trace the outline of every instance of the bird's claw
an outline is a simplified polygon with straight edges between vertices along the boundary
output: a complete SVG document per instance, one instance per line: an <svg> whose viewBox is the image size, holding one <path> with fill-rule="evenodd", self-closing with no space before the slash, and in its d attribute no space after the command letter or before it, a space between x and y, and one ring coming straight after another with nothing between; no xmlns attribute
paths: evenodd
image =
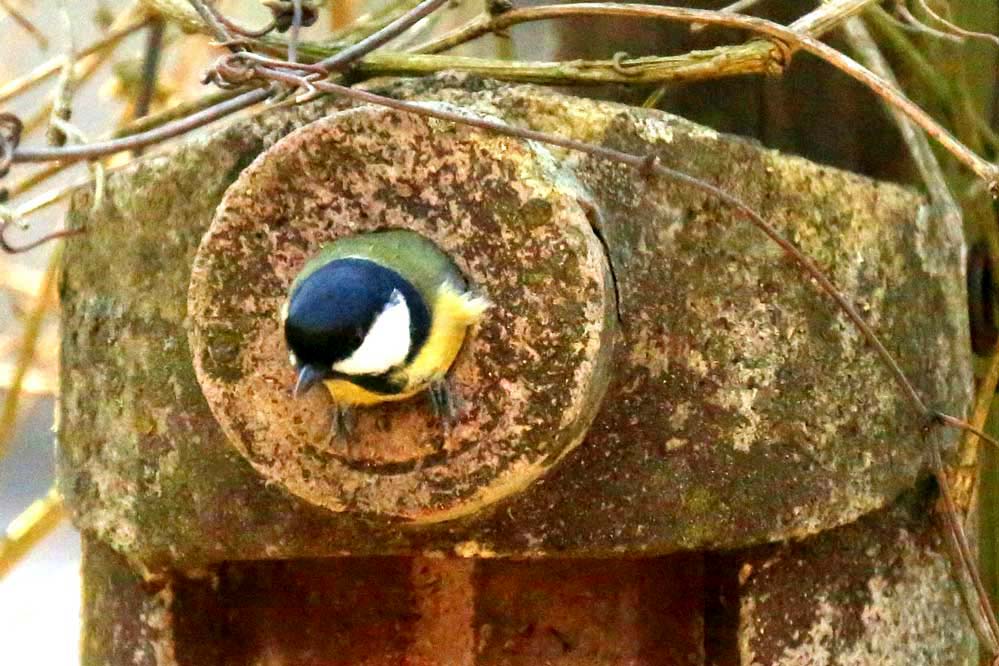
<svg viewBox="0 0 999 666"><path fill-rule="evenodd" d="M355 421L353 410L348 406L338 404L333 408L331 429L328 443L337 442L344 443L350 453L350 444L354 433Z"/></svg>
<svg viewBox="0 0 999 666"><path fill-rule="evenodd" d="M450 432L451 427L457 422L460 405L460 399L448 378L445 378L432 382L429 388L429 393L432 409L435 415L440 421L446 435Z"/></svg>

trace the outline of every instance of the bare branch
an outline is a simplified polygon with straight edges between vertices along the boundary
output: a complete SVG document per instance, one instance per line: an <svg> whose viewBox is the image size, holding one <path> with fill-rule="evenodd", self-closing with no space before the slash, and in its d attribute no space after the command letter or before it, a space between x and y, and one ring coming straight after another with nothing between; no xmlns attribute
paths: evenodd
<svg viewBox="0 0 999 666"><path fill-rule="evenodd" d="M35 40L40 48L44 50L48 48L48 40L45 34L14 6L7 0L0 0L0 7L28 34Z"/></svg>
<svg viewBox="0 0 999 666"><path fill-rule="evenodd" d="M943 513L950 544L961 567L975 583L964 595L974 603L968 603L969 612L976 620L973 624L982 642L994 656L999 655L999 629L988 596L984 596L976 561L971 557L968 543L938 451L935 447L933 453L933 465L945 502ZM948 186L942 169L925 135L905 116L889 106L888 110L900 131L927 188L933 207L953 237L960 238L963 232L963 223L961 211ZM893 85L898 85L896 78L861 19L853 17L844 24L843 30L851 44L872 70ZM977 457L977 439L973 433L982 428L999 374L995 374L984 412L977 400L974 415L962 441L962 447L971 447L973 459Z"/></svg>
<svg viewBox="0 0 999 666"><path fill-rule="evenodd" d="M869 2L862 0L834 0L823 5L817 10L787 27L759 18L702 10L634 4L586 3L539 6L511 11L495 16L483 15L422 50L435 52L444 50L491 32L508 28L519 23L577 16L613 16L706 23L749 30L771 37L772 48L784 53L781 57L775 56L776 62L786 65L787 58L796 50L803 50L824 60L866 86L885 101L904 113L934 139L987 183L994 195L999 195L999 167L978 156L896 88L848 57L809 35L803 26L811 26L816 30L842 20L862 10Z"/></svg>
<svg viewBox="0 0 999 666"><path fill-rule="evenodd" d="M5 102L15 96L43 82L59 72L64 59L60 56L50 59L23 76L6 83L0 87L0 103ZM99 39L85 47L77 53L77 58L82 59L99 52L114 48L121 40L146 26L150 19L146 17L133 19L121 27L110 31Z"/></svg>
<svg viewBox="0 0 999 666"><path fill-rule="evenodd" d="M895 8L897 12L905 21L900 21L889 15L890 19L901 29L928 35L935 38L950 41L957 43L963 43L964 39L959 36L937 30L921 22L910 12L906 6L902 4L898 4Z"/></svg>
<svg viewBox="0 0 999 666"><path fill-rule="evenodd" d="M160 62L163 48L163 41L165 29L165 22L161 19L156 19L149 25L145 51L143 58L142 85L134 106L132 118L141 118L148 115L156 93Z"/></svg>
<svg viewBox="0 0 999 666"><path fill-rule="evenodd" d="M945 525L945 534L949 539L951 548L956 552L962 565L960 570L968 574L975 591L976 607L969 609L975 621L977 632L985 639L986 647L993 656L999 655L999 624L991 607L986 589L978 571L976 558L959 521L948 478L938 449L934 445L931 449L931 466L938 484L943 505L942 515ZM982 631L982 619L986 630Z"/></svg>
<svg viewBox="0 0 999 666"><path fill-rule="evenodd" d="M353 63L403 33L419 21L432 13L445 4L449 0L425 0L383 28L373 33L355 44L328 58L321 60L317 64L329 71L337 71L347 65Z"/></svg>
<svg viewBox="0 0 999 666"><path fill-rule="evenodd" d="M10 390L6 393L0 415L0 460L6 454L15 429L21 394L20 387L34 359L43 320L55 296L55 284L61 253L57 251L50 257L48 265L33 304L25 321L20 348L16 362L16 369Z"/></svg>
<svg viewBox="0 0 999 666"><path fill-rule="evenodd" d="M11 522L0 542L0 580L7 575L20 560L40 541L57 527L67 515L66 509L55 487L52 487L44 497L34 502Z"/></svg>
<svg viewBox="0 0 999 666"><path fill-rule="evenodd" d="M501 122L470 116L417 103L393 99L370 92L325 81L312 81L311 85L322 91L335 94L364 103L368 103L477 128L525 140L531 140L580 152L603 159L628 165L644 173L649 172L694 188L731 207L739 214L746 218L781 248L831 298L853 323L876 352L882 362L891 372L897 384L919 410L928 417L946 418L949 425L965 429L969 426L958 419L937 413L929 408L880 339L846 297L835 286L818 266L748 205L718 187L650 160L648 156L637 155L564 137L508 125ZM260 73L269 78L295 85L303 85L303 79L285 71L262 68Z"/></svg>
<svg viewBox="0 0 999 666"><path fill-rule="evenodd" d="M271 93L270 88L257 88L211 107L148 131L122 138L82 145L54 148L16 149L13 162L43 162L55 160L70 162L93 159L119 152L144 148L181 135L220 119L267 99Z"/></svg>
<svg viewBox="0 0 999 666"><path fill-rule="evenodd" d="M964 37L983 40L991 42L995 46L999 47L999 36L981 32L972 31L964 29L936 13L925 0L915 0L921 9L951 33Z"/></svg>
<svg viewBox="0 0 999 666"><path fill-rule="evenodd" d="M737 1L718 10L720 12L737 14L742 13L746 10L751 8L760 2L762 0L737 0ZM706 24L700 23L692 23L689 28L692 33L701 32L706 26Z"/></svg>

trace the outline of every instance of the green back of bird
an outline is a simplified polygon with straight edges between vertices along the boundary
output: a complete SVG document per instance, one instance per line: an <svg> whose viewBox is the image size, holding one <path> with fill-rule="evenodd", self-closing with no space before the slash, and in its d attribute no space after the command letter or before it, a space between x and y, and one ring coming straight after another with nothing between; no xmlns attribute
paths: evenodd
<svg viewBox="0 0 999 666"><path fill-rule="evenodd" d="M290 295L299 283L320 267L333 260L351 257L367 259L396 271L413 285L421 295L428 306L432 308L438 288L447 280L460 292L465 290L466 284L454 263L433 242L409 230L387 230L376 232L370 232L342 238L323 246L317 256L307 262L291 286Z"/></svg>

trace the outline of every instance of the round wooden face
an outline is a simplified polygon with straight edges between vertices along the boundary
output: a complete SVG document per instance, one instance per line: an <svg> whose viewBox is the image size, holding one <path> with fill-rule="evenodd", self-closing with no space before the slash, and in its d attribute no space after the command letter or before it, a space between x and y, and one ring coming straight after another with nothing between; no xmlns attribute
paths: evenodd
<svg viewBox="0 0 999 666"><path fill-rule="evenodd" d="M226 194L195 259L189 295L190 339L198 379L209 405L233 445L263 475L305 499L335 511L365 512L427 522L463 516L527 486L582 440L606 388L616 320L612 281L601 243L592 230L585 208L550 154L536 146L439 121L362 106L312 123L285 137L244 170ZM354 434L346 439L331 438L333 403L327 391L315 390L296 400L291 396L295 378L284 342L280 311L289 287L301 267L324 244L342 236L385 229L411 229L433 241L453 259L476 290L493 302L480 324L471 331L450 373L460 404L456 423L446 430L432 412L427 394L357 410Z"/></svg>

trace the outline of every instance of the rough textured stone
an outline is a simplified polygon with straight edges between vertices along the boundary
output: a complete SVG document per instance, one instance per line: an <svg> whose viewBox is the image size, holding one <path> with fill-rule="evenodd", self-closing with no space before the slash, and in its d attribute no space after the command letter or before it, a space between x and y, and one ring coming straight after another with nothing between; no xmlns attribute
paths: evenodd
<svg viewBox="0 0 999 666"><path fill-rule="evenodd" d="M917 479L929 439L952 442L952 432L926 426L846 319L765 238L718 202L670 182L644 180L625 167L551 149L552 170L571 174L595 210L592 222L607 248L620 299L621 321L608 392L585 441L529 487L468 517L433 525L413 525L382 513L329 512L268 483L232 448L208 408L193 370L184 324L187 287L195 251L225 190L247 164L284 133L330 110L318 106L274 109L111 177L105 208L90 214L88 197L78 197L69 225L89 230L68 245L62 288L65 330L60 438L60 482L82 528L150 566L236 559L451 551L463 555L660 553L687 548L736 547L816 533L883 506ZM964 413L970 389L960 238L934 218L918 197L904 190L782 155L660 113L565 97L544 90L445 77L384 85L393 94L448 102L519 124L642 153L654 153L666 164L717 183L756 208L820 263L865 313L929 403L952 413ZM228 344L233 351L246 342L236 334Z"/></svg>
<svg viewBox="0 0 999 666"><path fill-rule="evenodd" d="M507 560L407 557L361 557L225 563L185 575L174 572L143 578L119 555L93 539L85 539L83 666L236 666L265 663L325 666L689 666L971 665L977 663L977 649L934 524L930 494L925 487L888 508L869 514L855 523L799 541L723 553L684 553L652 558Z"/></svg>
<svg viewBox="0 0 999 666"><path fill-rule="evenodd" d="M817 666L872 664L908 666L927 665L967 665L978 664L977 644L956 585L927 494L910 493L894 506L867 516L857 522L802 542L761 548L741 556L738 643L740 663L746 666Z"/></svg>
<svg viewBox="0 0 999 666"><path fill-rule="evenodd" d="M189 308L193 361L205 396L230 440L263 475L314 503L334 510L394 515L421 521L450 520L523 489L583 439L607 387L617 318L610 268L573 184L561 184L542 148L393 111L364 108L337 114L292 133L256 160L230 187L199 250L192 274ZM472 286L493 303L482 323L471 334L450 376L463 408L446 434L423 398L356 411L357 426L348 441L331 440L331 402L324 390L295 400L290 393L295 381L281 329L280 311L289 287L304 263L324 244L342 235L404 227L429 238L456 260Z"/></svg>

